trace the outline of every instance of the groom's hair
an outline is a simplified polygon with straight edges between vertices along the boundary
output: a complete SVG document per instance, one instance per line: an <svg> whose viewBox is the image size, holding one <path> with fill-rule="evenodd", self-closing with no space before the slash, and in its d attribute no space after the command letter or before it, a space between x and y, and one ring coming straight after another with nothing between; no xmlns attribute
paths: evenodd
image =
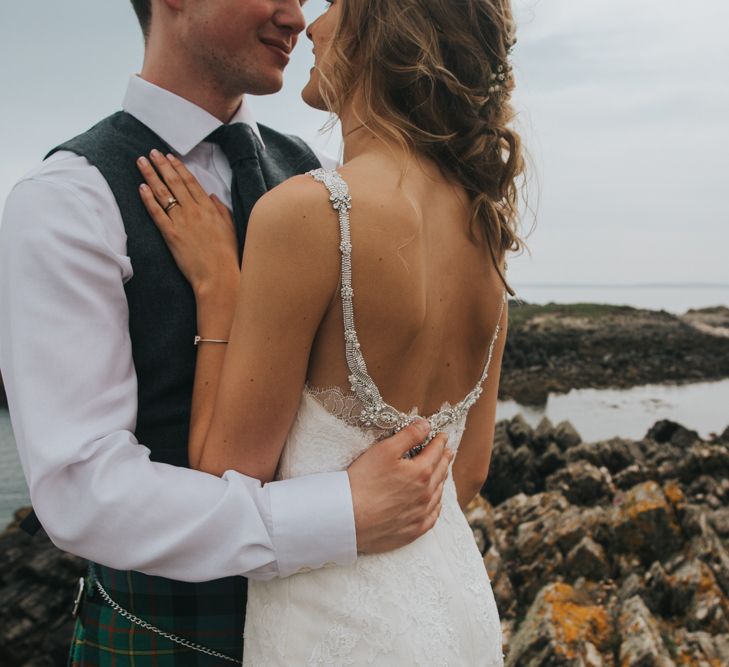
<svg viewBox="0 0 729 667"><path fill-rule="evenodd" d="M131 0L132 5L137 16L145 38L147 38L151 21L151 0Z"/></svg>

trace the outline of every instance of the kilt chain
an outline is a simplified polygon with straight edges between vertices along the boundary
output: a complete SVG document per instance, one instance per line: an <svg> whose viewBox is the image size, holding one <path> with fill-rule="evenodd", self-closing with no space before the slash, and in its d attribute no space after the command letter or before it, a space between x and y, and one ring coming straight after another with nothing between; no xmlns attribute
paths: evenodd
<svg viewBox="0 0 729 667"><path fill-rule="evenodd" d="M241 664L242 660L233 658L209 648L173 634L162 630L138 617L131 613L114 601L102 585L97 576L93 566L90 566L90 574L94 584L102 598L110 607L122 617L128 620L132 623L144 629L157 634L165 638L186 648L200 652L204 654L234 663Z"/></svg>

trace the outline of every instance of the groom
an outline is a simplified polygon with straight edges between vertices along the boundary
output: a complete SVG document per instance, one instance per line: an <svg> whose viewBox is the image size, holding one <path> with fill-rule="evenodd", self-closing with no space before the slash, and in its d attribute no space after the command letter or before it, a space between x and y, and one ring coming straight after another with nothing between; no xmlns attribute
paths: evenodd
<svg viewBox="0 0 729 667"><path fill-rule="evenodd" d="M354 562L358 552L376 553L405 545L428 530L437 516L449 458L442 436L412 461L401 457L428 433L420 424L374 446L346 471L264 484L230 470L221 478L188 469L187 438L194 367L195 303L190 289L140 203L135 159L155 148L176 153L205 187L234 209L241 244L257 181L270 188L289 176L320 166L317 158L302 141L257 125L245 103L244 93L267 94L279 90L289 54L305 25L299 0L132 0L146 38L142 76L132 76L121 111L60 147L16 185L7 202L0 234L0 360L20 455L38 518L54 543L93 562L80 603L71 656L72 665L217 665L242 659L246 577L265 579ZM245 150L256 159L239 161L235 154Z"/></svg>

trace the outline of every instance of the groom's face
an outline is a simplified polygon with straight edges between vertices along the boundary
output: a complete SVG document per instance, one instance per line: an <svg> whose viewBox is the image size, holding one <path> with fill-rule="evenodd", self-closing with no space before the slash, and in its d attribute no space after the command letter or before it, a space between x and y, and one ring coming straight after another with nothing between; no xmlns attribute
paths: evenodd
<svg viewBox="0 0 729 667"><path fill-rule="evenodd" d="M191 3L183 37L195 56L212 78L230 94L250 93L255 94L267 94L279 91L283 83L283 73L299 35L305 29L305 21L301 8L306 0L206 0L208 1Z"/></svg>

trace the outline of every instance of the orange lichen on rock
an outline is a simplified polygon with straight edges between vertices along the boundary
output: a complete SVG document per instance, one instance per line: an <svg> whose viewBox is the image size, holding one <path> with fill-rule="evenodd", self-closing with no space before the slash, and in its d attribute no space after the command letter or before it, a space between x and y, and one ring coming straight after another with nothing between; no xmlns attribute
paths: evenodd
<svg viewBox="0 0 729 667"><path fill-rule="evenodd" d="M665 495L674 507L677 507L685 504L686 500L685 496L678 484L672 481L664 483L663 490Z"/></svg>
<svg viewBox="0 0 729 667"><path fill-rule="evenodd" d="M569 657L575 657L579 654L576 649L587 640L599 648L607 646L612 631L606 610L600 606L588 604L580 600L576 590L568 584L556 582L545 593L544 599L551 607L551 618L560 649Z"/></svg>

